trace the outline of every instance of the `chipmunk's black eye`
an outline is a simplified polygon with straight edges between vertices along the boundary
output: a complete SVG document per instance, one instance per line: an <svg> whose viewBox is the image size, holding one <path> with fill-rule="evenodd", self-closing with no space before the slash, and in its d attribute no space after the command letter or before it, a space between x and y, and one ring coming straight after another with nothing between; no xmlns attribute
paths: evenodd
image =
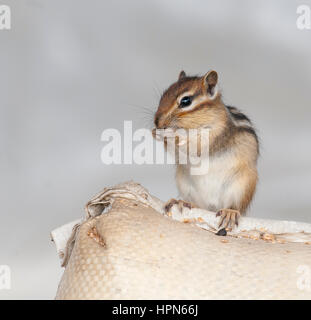
<svg viewBox="0 0 311 320"><path fill-rule="evenodd" d="M186 96L182 98L180 102L180 106L179 107L181 108L189 106L192 102L192 98L190 96Z"/></svg>

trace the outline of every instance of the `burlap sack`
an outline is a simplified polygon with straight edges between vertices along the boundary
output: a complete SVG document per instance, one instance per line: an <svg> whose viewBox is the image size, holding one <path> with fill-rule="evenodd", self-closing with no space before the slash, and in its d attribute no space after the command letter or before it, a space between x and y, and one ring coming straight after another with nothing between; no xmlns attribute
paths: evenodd
<svg viewBox="0 0 311 320"><path fill-rule="evenodd" d="M172 217L165 216L162 211L163 203L149 194L144 188L134 183L126 183L103 191L87 204L87 218L80 222L70 224L52 232L52 237L66 268L58 288L56 299L311 299L311 251L310 240L311 226L303 223L272 221L245 218L241 219L239 228L225 237L214 235L218 221L214 214L203 210L180 212L177 207L172 210ZM68 232L74 226L74 230L70 237Z"/></svg>

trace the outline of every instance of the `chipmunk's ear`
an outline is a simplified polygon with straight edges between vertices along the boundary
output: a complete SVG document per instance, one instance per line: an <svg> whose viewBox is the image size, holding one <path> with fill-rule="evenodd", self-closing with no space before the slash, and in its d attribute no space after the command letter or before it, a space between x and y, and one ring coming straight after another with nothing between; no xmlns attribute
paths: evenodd
<svg viewBox="0 0 311 320"><path fill-rule="evenodd" d="M212 97L213 97L216 95L217 91L216 87L218 80L218 76L217 72L212 70L205 74L203 78L203 84L208 94Z"/></svg>
<svg viewBox="0 0 311 320"><path fill-rule="evenodd" d="M186 78L186 74L185 71L182 70L179 74L178 81L184 78L185 76Z"/></svg>

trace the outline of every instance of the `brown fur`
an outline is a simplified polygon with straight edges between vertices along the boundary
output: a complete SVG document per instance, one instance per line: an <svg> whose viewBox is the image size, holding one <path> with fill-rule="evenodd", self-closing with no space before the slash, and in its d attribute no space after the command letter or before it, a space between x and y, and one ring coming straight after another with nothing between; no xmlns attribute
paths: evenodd
<svg viewBox="0 0 311 320"><path fill-rule="evenodd" d="M221 94L217 92L213 95L213 91L217 81L217 73L213 71L202 77L187 77L185 73L181 71L178 81L172 84L163 94L160 100L159 106L155 116L155 123L157 128L190 129L206 127L210 128L209 142L210 148L210 155L214 155L231 150L234 154L239 164L235 168L228 183L232 183L232 187L238 186L245 191L238 205L229 209L237 210L242 213L246 211L254 195L258 178L257 173L256 165L259 152L258 139L250 121L246 116L234 107L226 107L222 101ZM193 98L193 100L191 108L180 108L179 104L181 97L186 94Z"/></svg>

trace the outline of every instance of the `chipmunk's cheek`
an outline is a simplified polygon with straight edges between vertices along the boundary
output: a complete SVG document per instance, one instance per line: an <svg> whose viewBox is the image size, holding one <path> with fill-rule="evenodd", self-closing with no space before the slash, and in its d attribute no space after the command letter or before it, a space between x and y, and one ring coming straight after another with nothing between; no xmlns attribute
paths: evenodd
<svg viewBox="0 0 311 320"><path fill-rule="evenodd" d="M186 115L184 115L176 117L176 123L179 128L182 128L189 129L189 125L191 124L191 120L190 122L189 119Z"/></svg>

